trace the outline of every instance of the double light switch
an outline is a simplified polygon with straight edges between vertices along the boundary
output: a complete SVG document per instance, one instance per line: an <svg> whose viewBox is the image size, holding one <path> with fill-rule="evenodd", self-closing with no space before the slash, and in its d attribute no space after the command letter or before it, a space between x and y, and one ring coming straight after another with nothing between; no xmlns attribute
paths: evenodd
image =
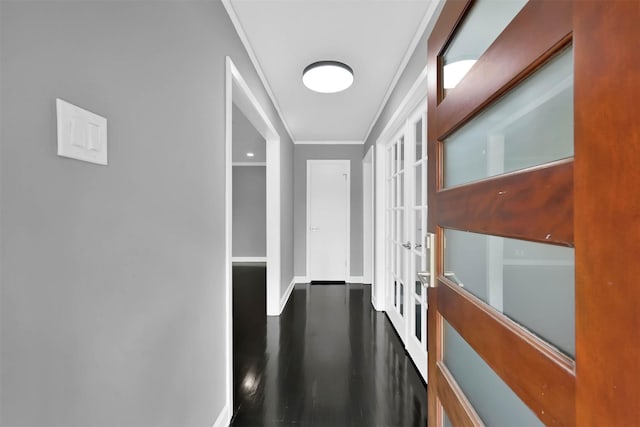
<svg viewBox="0 0 640 427"><path fill-rule="evenodd" d="M58 155L103 165L107 165L107 120L103 117L83 109L60 99L56 99L57 119Z"/></svg>

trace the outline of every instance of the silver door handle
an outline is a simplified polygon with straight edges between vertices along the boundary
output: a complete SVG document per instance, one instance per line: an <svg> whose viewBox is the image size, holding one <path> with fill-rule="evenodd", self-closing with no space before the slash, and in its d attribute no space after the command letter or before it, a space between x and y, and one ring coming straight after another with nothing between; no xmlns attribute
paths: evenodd
<svg viewBox="0 0 640 427"><path fill-rule="evenodd" d="M415 243L414 245L414 249L417 249L422 248L422 245L418 243Z"/></svg>
<svg viewBox="0 0 640 427"><path fill-rule="evenodd" d="M410 243L404 243L406 244L401 244L401 246L407 249L411 249L411 247Z"/></svg>

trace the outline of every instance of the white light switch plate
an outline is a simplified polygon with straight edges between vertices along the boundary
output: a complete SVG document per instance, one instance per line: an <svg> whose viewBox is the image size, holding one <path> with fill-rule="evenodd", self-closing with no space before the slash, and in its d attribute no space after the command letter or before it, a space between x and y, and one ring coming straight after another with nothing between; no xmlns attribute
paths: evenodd
<svg viewBox="0 0 640 427"><path fill-rule="evenodd" d="M58 155L103 165L107 165L107 120L103 117L83 109L60 99L56 99L57 121Z"/></svg>

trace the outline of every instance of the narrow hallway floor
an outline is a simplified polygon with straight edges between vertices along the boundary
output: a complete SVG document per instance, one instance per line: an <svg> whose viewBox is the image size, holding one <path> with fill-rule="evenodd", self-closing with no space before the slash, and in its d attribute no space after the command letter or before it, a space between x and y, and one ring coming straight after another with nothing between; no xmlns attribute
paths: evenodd
<svg viewBox="0 0 640 427"><path fill-rule="evenodd" d="M370 285L354 284L322 285L296 284L289 301L280 317L266 317L266 267L237 265L233 267L234 375L234 415L231 426L254 427L262 426L383 427L426 426L427 398L426 388L385 314L376 312L371 305L371 289Z"/></svg>

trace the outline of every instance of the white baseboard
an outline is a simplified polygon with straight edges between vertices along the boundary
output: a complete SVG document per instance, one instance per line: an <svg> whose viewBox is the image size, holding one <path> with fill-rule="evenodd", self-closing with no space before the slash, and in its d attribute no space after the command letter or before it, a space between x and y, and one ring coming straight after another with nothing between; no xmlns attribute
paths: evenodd
<svg viewBox="0 0 640 427"><path fill-rule="evenodd" d="M383 311L382 307L379 306L376 299L374 294L372 292L372 298L371 302L373 307L375 311Z"/></svg>
<svg viewBox="0 0 640 427"><path fill-rule="evenodd" d="M348 276L346 282L349 283L364 283L363 280L363 276ZM310 283L311 279L307 276L295 276L294 279L295 283Z"/></svg>
<svg viewBox="0 0 640 427"><path fill-rule="evenodd" d="M229 407L230 406L226 405L225 406L221 411L217 418L212 427L228 427L231 421L231 415L229 412Z"/></svg>
<svg viewBox="0 0 640 427"><path fill-rule="evenodd" d="M266 263L268 258L264 257L232 257L232 263Z"/></svg>
<svg viewBox="0 0 640 427"><path fill-rule="evenodd" d="M282 313L285 307L294 288L296 282L295 278L293 278L288 286L288 287L282 297L280 302L279 313L280 314Z"/></svg>

